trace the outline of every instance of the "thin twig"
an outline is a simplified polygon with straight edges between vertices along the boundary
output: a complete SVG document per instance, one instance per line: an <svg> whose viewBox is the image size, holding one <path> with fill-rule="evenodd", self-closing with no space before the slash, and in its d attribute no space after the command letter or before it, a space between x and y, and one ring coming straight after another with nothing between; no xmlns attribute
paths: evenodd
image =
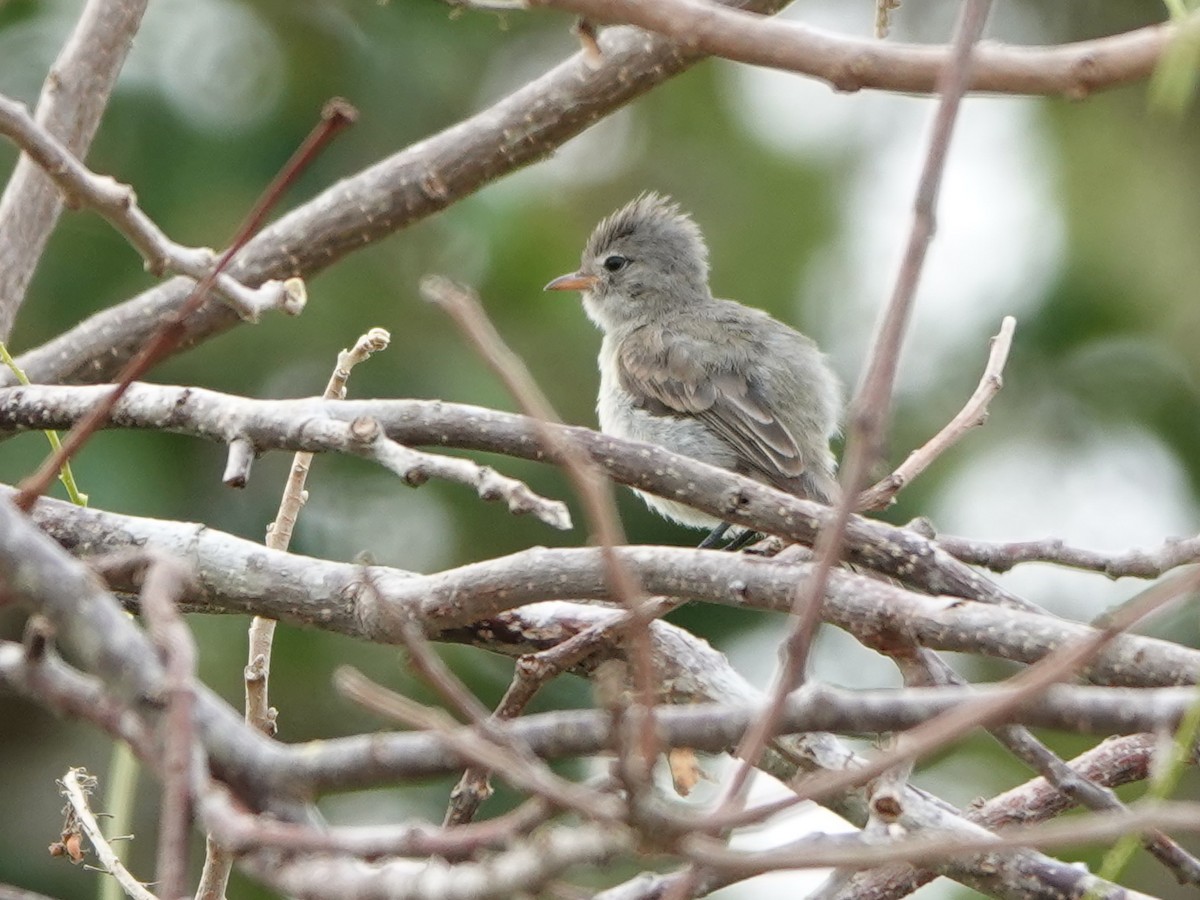
<svg viewBox="0 0 1200 900"><path fill-rule="evenodd" d="M599 469L575 443L561 438L546 423L559 424L561 420L522 361L512 352L492 325L477 298L469 291L442 277L432 276L422 280L421 289L426 298L447 312L473 346L501 379L525 412L532 417L540 436L552 450L582 502L594 538L599 542L605 563L606 576L614 596L625 606L634 619L627 632L631 647L633 682L642 710L639 743L641 776L645 781L658 754L658 743L653 722L656 693L653 657L647 628L650 618L643 589L616 557L613 547L626 543L612 490Z"/></svg>
<svg viewBox="0 0 1200 900"><path fill-rule="evenodd" d="M573 810L593 819L613 823L624 816L624 804L618 799L564 779L553 773L545 763L531 765L525 756L473 729L463 729L443 711L423 706L372 681L350 666L341 666L334 674L334 684L342 694L371 711L406 725L428 732L455 754L475 764L491 765L502 771L509 782L542 798L560 808Z"/></svg>
<svg viewBox="0 0 1200 900"><path fill-rule="evenodd" d="M87 798L97 781L81 768L70 768L61 781L62 793L67 799L72 815L95 852L105 870L121 884L123 890L131 900L158 900L155 895L148 891L124 866L105 838L89 806ZM165 900L176 900L170 896Z"/></svg>
<svg viewBox="0 0 1200 900"><path fill-rule="evenodd" d="M276 620L255 615L248 629L248 660L243 673L245 722L272 737L277 727L277 711L269 704L269 679ZM314 453L298 452L294 456L275 519L268 527L264 543L271 549L287 550L301 508L306 500L305 484ZM344 399L347 381L354 367L388 346L391 334L381 328L373 328L359 338L351 349L339 353L334 369L322 395L324 399ZM234 858L211 834L206 837L205 861L196 895L197 900L223 900Z"/></svg>
<svg viewBox="0 0 1200 900"><path fill-rule="evenodd" d="M163 785L156 870L156 882L162 895L169 900L184 897L188 865L191 785L193 758L199 747L196 739L193 714L197 652L194 639L175 606L176 599L186 592L189 573L181 564L169 557L151 556L146 567L144 587L141 594L142 608L150 635L163 655L166 672L166 711L161 727L163 754L161 774Z"/></svg>
<svg viewBox="0 0 1200 900"><path fill-rule="evenodd" d="M469 460L418 451L389 439L378 421L364 416L350 423L348 449L358 455L376 462L397 475L409 485L418 486L435 477L473 487L483 501L502 500L513 515L531 514L544 523L559 530L571 530L572 523L568 508L560 501L542 497L518 479L503 475L492 468Z"/></svg>
<svg viewBox="0 0 1200 900"><path fill-rule="evenodd" d="M1200 561L1200 537L1166 539L1160 547L1150 550L1133 550L1109 553L1070 546L1060 538L1000 543L947 535L936 535L936 544L961 561L1004 573L1018 565L1031 562L1044 562L1103 574L1112 579L1127 577L1154 579L1179 566ZM935 533L926 521L922 521L922 530L930 537Z"/></svg>
<svg viewBox="0 0 1200 900"><path fill-rule="evenodd" d="M991 340L991 351L982 377L974 392L957 415L927 443L912 452L902 465L889 475L860 494L857 503L858 510L881 509L890 504L900 491L923 473L937 459L972 429L987 422L989 403L1002 387L1002 375L1011 345L1016 322L1012 316L1006 316L1002 321L1000 331Z"/></svg>
<svg viewBox="0 0 1200 900"><path fill-rule="evenodd" d="M783 648L784 659L776 676L767 713L742 741L737 750L740 761L711 817L716 823L744 804L750 774L770 741L788 693L803 681L809 649L821 616L822 602L830 573L840 557L854 501L879 452L891 402L891 394L903 338L926 251L933 235L936 200L960 103L969 83L973 50L982 33L991 0L969 0L963 8L953 43L954 53L940 76L940 99L915 200L913 222L906 251L891 298L883 312L869 358L870 362L853 405L841 478L843 493L830 520L826 521L814 549L817 563L811 583L796 591L793 606L795 621Z"/></svg>
<svg viewBox="0 0 1200 900"><path fill-rule="evenodd" d="M268 685L275 620L256 616L250 625L247 668L245 675L245 720L268 735L274 735L276 727L275 713L269 706ZM287 550L299 512L307 497L305 486L314 454L300 451L294 456L275 519L268 527L264 543L271 549ZM375 328L360 336L352 348L340 352L334 369L322 395L323 399L344 400L347 381L353 368L388 346L391 337L385 329Z"/></svg>

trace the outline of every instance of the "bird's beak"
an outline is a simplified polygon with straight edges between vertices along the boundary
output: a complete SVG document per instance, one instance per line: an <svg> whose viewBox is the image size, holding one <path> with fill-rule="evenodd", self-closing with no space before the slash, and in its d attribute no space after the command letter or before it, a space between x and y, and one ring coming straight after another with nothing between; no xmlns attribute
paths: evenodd
<svg viewBox="0 0 1200 900"><path fill-rule="evenodd" d="M577 272L555 278L544 287L544 291L591 291L598 282L598 277Z"/></svg>

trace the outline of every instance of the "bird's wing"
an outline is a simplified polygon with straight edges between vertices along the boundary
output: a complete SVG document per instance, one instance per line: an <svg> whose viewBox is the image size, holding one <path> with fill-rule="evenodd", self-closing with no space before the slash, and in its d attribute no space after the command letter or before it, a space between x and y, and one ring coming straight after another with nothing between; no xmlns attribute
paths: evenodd
<svg viewBox="0 0 1200 900"><path fill-rule="evenodd" d="M795 438L767 405L756 380L746 372L749 367L733 356L733 352L718 340L701 342L676 333L665 340L625 340L616 356L621 386L651 415L695 416L733 447L749 473L793 494L798 490L795 480L805 472L805 461ZM702 351L708 364L701 367L696 352Z"/></svg>

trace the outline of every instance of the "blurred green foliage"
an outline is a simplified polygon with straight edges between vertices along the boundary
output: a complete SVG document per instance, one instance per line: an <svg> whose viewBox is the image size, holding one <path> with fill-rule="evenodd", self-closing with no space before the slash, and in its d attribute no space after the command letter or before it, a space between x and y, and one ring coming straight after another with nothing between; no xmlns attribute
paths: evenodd
<svg viewBox="0 0 1200 900"><path fill-rule="evenodd" d="M874 315L887 295L851 296L814 291L817 284L859 284L855 270L823 282L811 273L846 265L845 248L864 249L879 283L888 283L908 224L907 205L890 211L888 247L868 246L849 197L873 197L872 168L896 146L886 127L866 142L834 120L812 150L765 141L763 133L797 124L832 106L828 89L795 77L774 101L787 112L747 127L748 84L733 64L709 61L655 91L548 162L504 179L431 219L355 254L311 281L305 314L242 327L159 367L152 379L263 397L319 394L338 351L373 325L391 330L393 346L353 373L351 396L426 397L512 409L514 404L441 314L420 301L419 277L436 271L474 283L503 335L525 359L567 421L593 425L597 336L572 298L541 294L549 278L572 269L594 221L645 188L672 194L694 213L711 243L714 291L766 308L841 350L834 359L853 388ZM906 372L924 353L906 356L890 446L893 465L947 421L973 388L1000 315L1019 309L1016 346L990 421L908 491L888 516L893 519L987 503L988 496L946 496L983 453L1021 435L1038 447L1014 466L1063 473L1103 436L1134 433L1165 449L1158 468L1177 470L1183 489L1146 490L1136 510L1105 502L1117 484L1089 482L1076 496L1050 498L1035 533L1019 532L997 512L993 537L1043 537L1066 506L1132 528L1125 543L1152 543L1182 524L1195 531L1195 493L1200 484L1199 305L1200 125L1191 107L1156 116L1144 83L1079 101L1028 100L1044 170L1034 199L1043 212L1051 258L1036 277L986 301L964 292L942 321L972 323L936 353L936 377L906 391ZM345 0L161 0L153 9L88 160L93 168L133 184L144 207L176 240L220 247L332 95L347 96L361 111L360 121L312 166L284 202L298 205L331 183L481 109L576 49L567 17L550 13L457 15L433 0L362 3ZM584 527L563 535L484 503L460 486L431 484L414 493L360 461L318 459L294 550L343 560L368 551L380 562L425 571L542 545L577 545L587 540ZM173 435L100 434L77 461L76 474L93 507L200 522L257 540L273 516L288 460L264 458L243 493L219 488L224 449ZM65 898L92 896L97 876L46 858L59 804L52 781L70 764L104 775L108 740L7 697L0 697L0 767L6 811L0 839L0 879ZM91 213L67 213L50 243L9 346L17 354L153 284L126 243ZM344 660L424 701L434 699L411 677L396 650L284 627L279 633L272 691L285 741L325 737L382 727L335 696L329 672ZM0 90L31 103L80 3L0 2ZM1154 2L1088 3L1063 10L1016 2L997 12L993 38L1048 44L1109 33L1163 17ZM961 802L1017 784L1027 775L980 739L941 777L945 757L930 764L927 784ZM204 681L240 705L245 621L195 617ZM415 791L382 791L329 803L331 818L440 817L449 780ZM736 638L770 656L753 630L761 620L778 634L779 619L692 606L674 619L723 647ZM511 664L472 650L447 647L445 656L487 704L496 702ZM940 40L948 28L947 4L909 0L894 17L894 38ZM655 518L624 491L619 503L632 541L686 543L695 537ZM964 277L1017 234L987 227L1004 212L976 206L976 254L943 264ZM5 443L0 478L15 482L43 457L45 440L34 433ZM558 472L524 461L488 459L541 492L574 500ZM809 0L797 15L868 32L872 11ZM152 869L155 788L143 789L133 866ZM537 700L538 709L585 704L587 686L562 678ZM933 106L897 97L870 108L924 122ZM1141 890L1177 897L1162 871L1138 862L1134 875ZM1195 614L1181 614L1171 637L1195 642ZM1136 457L1119 459L1135 489L1147 473ZM967 229L943 210L939 244ZM4 612L0 632L19 635L20 617ZM919 154L903 170L905 197L915 182ZM853 675L827 658L828 678L851 681ZM7 172L16 153L0 145L0 167ZM1101 611L1090 580L1078 592ZM831 333L838 309L858 312ZM1070 737L1060 749L1077 753L1084 745ZM232 896L259 895L239 881ZM502 791L491 808L513 801Z"/></svg>

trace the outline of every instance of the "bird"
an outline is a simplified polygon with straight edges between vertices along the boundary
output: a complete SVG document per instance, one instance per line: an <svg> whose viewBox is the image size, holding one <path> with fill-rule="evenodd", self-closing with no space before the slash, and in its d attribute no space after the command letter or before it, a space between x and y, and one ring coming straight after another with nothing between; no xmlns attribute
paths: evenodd
<svg viewBox="0 0 1200 900"><path fill-rule="evenodd" d="M577 271L557 277L544 286L546 291L580 291L586 315L603 333L598 360L600 377L597 412L602 433L648 442L692 458L737 472L791 494L828 504L837 498L836 461L829 444L839 431L843 407L842 386L816 342L761 310L711 295L707 246L698 225L672 199L649 191L600 221L588 238ZM653 511L681 525L713 529L700 546L717 546L731 524L674 500L636 491ZM755 532L743 530L729 545L739 547Z"/></svg>

